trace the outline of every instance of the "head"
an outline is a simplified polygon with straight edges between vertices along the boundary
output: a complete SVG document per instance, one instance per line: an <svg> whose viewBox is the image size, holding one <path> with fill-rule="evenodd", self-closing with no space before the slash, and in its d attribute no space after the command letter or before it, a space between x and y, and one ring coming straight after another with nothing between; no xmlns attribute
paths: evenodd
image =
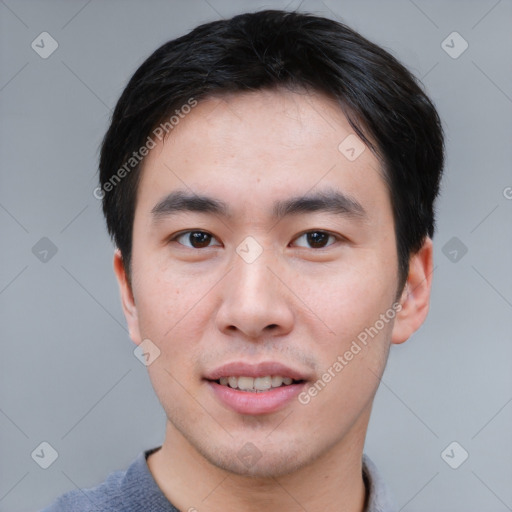
<svg viewBox="0 0 512 512"><path fill-rule="evenodd" d="M443 164L443 133L435 108L412 76L394 57L344 25L331 20L294 12L263 11L203 25L157 49L137 70L118 101L100 153L100 185L94 195L101 197L109 231L117 247L114 263L131 338L138 344L149 338L161 354L147 369L172 428L210 463L234 472L277 476L306 465L350 437L362 442L379 376L383 373L390 343L402 343L421 325L428 311L435 205ZM233 362L258 363L285 362L302 377L302 397L275 411L243 413L224 405L211 389L220 365ZM248 468L237 454L250 441L265 456ZM271 429L292 410L292 418L269 436Z"/></svg>

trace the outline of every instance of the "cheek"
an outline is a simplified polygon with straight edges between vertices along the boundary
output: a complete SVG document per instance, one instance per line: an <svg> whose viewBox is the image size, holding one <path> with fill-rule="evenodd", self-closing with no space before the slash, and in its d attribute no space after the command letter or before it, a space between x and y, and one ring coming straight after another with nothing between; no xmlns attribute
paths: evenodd
<svg viewBox="0 0 512 512"><path fill-rule="evenodd" d="M355 264L326 268L321 274L316 273L314 277L308 276L302 277L298 288L306 303L317 315L321 325L330 330L329 344L335 339L337 348L341 349L347 343L356 338L358 334L374 324L392 305L396 283L394 279L394 274L390 275L389 270L382 269L379 265L368 262L364 264L362 257L359 265Z"/></svg>
<svg viewBox="0 0 512 512"><path fill-rule="evenodd" d="M395 283L389 273L382 270L377 266L367 265L364 271L364 278L352 268L331 275L330 279L318 277L317 281L325 284L320 288L313 286L308 287L308 300L312 300L311 310L317 311L321 322L317 322L317 333L310 332L311 342L310 350L317 353L319 362L319 378L323 380L325 386L321 383L317 386L319 398L316 403L326 417L330 417L344 411L348 416L355 415L363 403L370 401L374 394L387 359L395 311L391 309L393 304ZM324 336L325 329L326 325L332 332ZM388 316L383 322L381 315L386 315L388 311Z"/></svg>
<svg viewBox="0 0 512 512"><path fill-rule="evenodd" d="M140 326L143 337L151 339L161 350L160 362L165 363L166 367L183 374L191 368L186 368L196 361L200 354L195 354L200 349L196 346L198 340L202 339L210 317L208 313L213 295L208 293L215 283L214 277L189 275L185 277L169 271L163 273L155 267L148 266L145 270L141 269L140 276L144 275L144 279L139 279L138 295L141 299L137 305Z"/></svg>
<svg viewBox="0 0 512 512"><path fill-rule="evenodd" d="M350 334L345 337L338 335L327 349L323 350L322 361L316 381L309 386L302 397L304 403L308 402L315 410L313 416L324 420L319 428L329 431L336 429L342 424L348 426L356 421L363 410L368 411L376 392L385 367L389 349L389 342L392 326L392 320L380 330L374 331L370 334L362 328ZM362 333L366 335L366 339L357 336Z"/></svg>

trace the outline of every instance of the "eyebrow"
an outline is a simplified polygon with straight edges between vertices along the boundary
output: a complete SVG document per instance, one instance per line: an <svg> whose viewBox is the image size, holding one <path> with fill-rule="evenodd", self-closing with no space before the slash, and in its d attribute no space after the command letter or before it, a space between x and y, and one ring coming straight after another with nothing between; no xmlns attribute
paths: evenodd
<svg viewBox="0 0 512 512"><path fill-rule="evenodd" d="M333 189L276 201L273 207L272 216L276 221L288 216L316 212L326 212L350 217L363 218L367 215L363 207L355 198ZM152 208L151 213L155 222L179 212L193 212L204 213L221 216L228 219L234 216L226 202L204 195L190 194L184 191L176 190L167 195Z"/></svg>

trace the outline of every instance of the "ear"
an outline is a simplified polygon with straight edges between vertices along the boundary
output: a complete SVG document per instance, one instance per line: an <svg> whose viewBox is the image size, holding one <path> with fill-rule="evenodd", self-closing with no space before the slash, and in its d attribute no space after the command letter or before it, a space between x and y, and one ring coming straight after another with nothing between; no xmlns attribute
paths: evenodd
<svg viewBox="0 0 512 512"><path fill-rule="evenodd" d="M134 342L135 344L139 345L142 341L140 333L137 309L131 287L128 281L127 275L125 270L124 263L120 250L116 248L114 255L113 265L119 286L123 311L127 322L130 337Z"/></svg>
<svg viewBox="0 0 512 512"><path fill-rule="evenodd" d="M420 250L411 256L409 263L409 271L407 279L400 301L401 308L396 316L391 339L392 343L397 344L405 342L423 323L428 313L431 289L433 266L433 247L432 240L427 236Z"/></svg>

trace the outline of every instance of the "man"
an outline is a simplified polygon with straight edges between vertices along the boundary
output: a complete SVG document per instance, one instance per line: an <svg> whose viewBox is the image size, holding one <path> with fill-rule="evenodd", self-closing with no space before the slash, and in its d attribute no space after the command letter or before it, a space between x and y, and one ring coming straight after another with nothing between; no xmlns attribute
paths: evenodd
<svg viewBox="0 0 512 512"><path fill-rule="evenodd" d="M395 510L375 466L362 451L373 401L392 343L403 343L424 321L428 311L432 269L433 208L443 167L443 133L436 110L409 72L390 55L341 23L296 12L264 11L206 24L156 50L135 73L118 102L101 150L100 185L93 193L102 198L108 229L116 244L114 265L130 335L145 357L151 381L168 419L164 444L140 454L127 471L114 472L99 487L67 493L47 510L254 511L258 510L374 512Z"/></svg>

